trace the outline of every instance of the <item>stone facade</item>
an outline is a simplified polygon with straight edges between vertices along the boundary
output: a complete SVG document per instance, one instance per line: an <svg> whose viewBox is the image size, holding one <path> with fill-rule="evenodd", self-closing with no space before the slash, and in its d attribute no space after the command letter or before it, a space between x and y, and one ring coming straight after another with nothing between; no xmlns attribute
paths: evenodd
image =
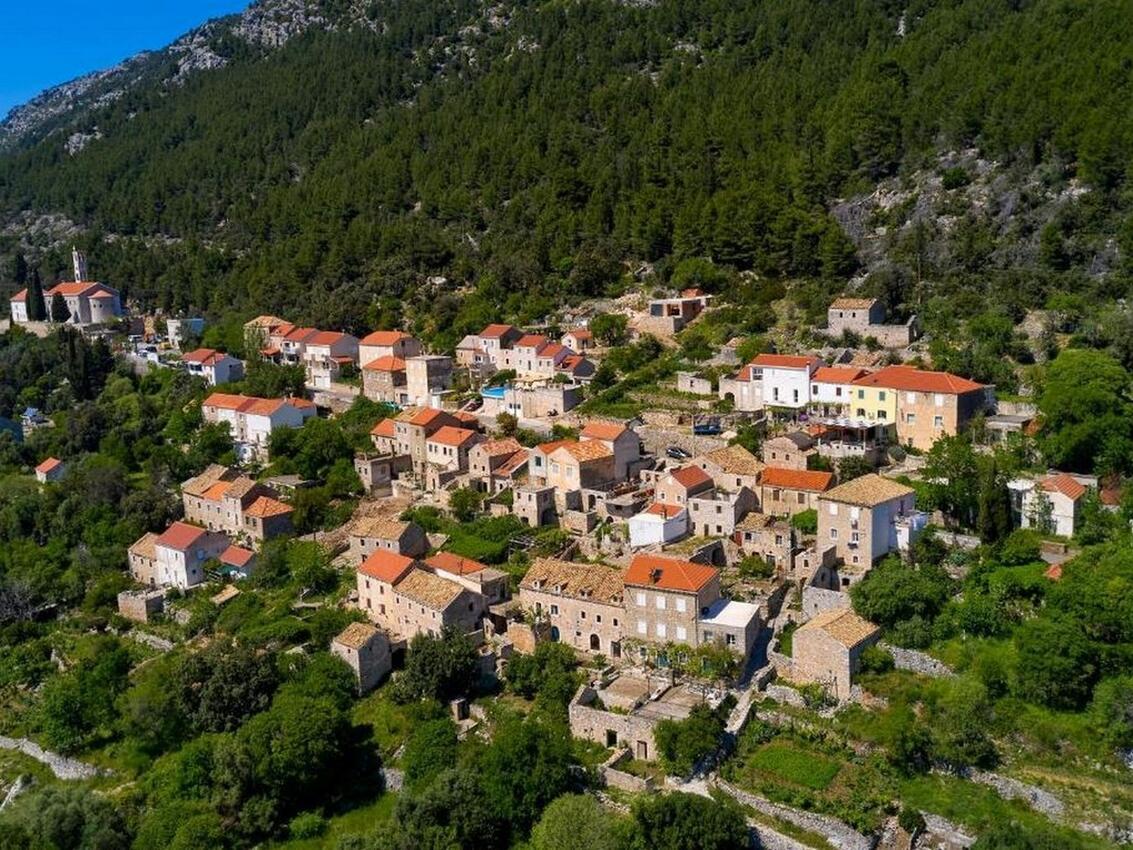
<svg viewBox="0 0 1133 850"><path fill-rule="evenodd" d="M798 680L823 685L831 694L844 701L850 698L853 677L859 668L861 652L877 642L880 636L880 629L846 608L827 610L814 617L795 631L792 640L793 677Z"/></svg>
<svg viewBox="0 0 1133 850"><path fill-rule="evenodd" d="M155 614L159 614L164 610L165 592L161 590L141 590L139 591L124 591L118 594L117 601L119 614L125 618L136 622L147 623Z"/></svg>
<svg viewBox="0 0 1133 850"><path fill-rule="evenodd" d="M368 623L352 623L331 642L330 652L344 661L354 673L359 694L364 695L377 686L392 671L392 662L389 639L386 635Z"/></svg>
<svg viewBox="0 0 1133 850"><path fill-rule="evenodd" d="M624 615L622 602L623 584L619 571L604 566L578 564L543 557L534 563L520 584L518 602L538 619L550 623L550 637L585 652L600 653L618 659L621 654L622 622Z"/></svg>
<svg viewBox="0 0 1133 850"><path fill-rule="evenodd" d="M694 496L688 499L689 525L690 534L703 536L732 536L740 520L757 507L757 500L753 492L744 487L734 493L729 494L713 491Z"/></svg>
<svg viewBox="0 0 1133 850"><path fill-rule="evenodd" d="M847 482L821 495L818 500L818 540L820 544L834 547L836 555L846 566L847 574L843 576L843 584L849 586L854 574L863 574L873 563L899 547L899 520L915 515L915 494L911 487L871 474Z"/></svg>

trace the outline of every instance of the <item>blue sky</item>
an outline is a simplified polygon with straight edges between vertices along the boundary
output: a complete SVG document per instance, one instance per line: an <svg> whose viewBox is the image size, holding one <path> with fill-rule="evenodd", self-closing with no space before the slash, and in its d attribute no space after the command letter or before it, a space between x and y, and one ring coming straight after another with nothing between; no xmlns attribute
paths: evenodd
<svg viewBox="0 0 1133 850"><path fill-rule="evenodd" d="M75 0L7 0L0 4L0 116L43 90L91 71L109 66L141 50L163 47L184 32L212 18L238 11L247 6L250 0L103 0L99 3Z"/></svg>

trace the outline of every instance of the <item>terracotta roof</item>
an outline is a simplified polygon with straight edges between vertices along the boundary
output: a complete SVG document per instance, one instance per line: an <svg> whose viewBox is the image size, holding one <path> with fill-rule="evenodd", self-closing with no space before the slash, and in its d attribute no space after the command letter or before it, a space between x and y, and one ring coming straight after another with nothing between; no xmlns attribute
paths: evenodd
<svg viewBox="0 0 1133 850"><path fill-rule="evenodd" d="M617 605L621 603L624 593L623 579L620 571L603 565L581 564L550 558L537 558L527 571L520 583L521 590L555 593L570 598L583 598L597 602Z"/></svg>
<svg viewBox="0 0 1133 850"><path fill-rule="evenodd" d="M494 457L504 455L511 455L524 449L515 438L509 437L495 440L490 440L480 443L478 447L478 451L490 457Z"/></svg>
<svg viewBox="0 0 1133 850"><path fill-rule="evenodd" d="M757 475L764 469L765 464L743 446L737 445L731 445L702 454L702 459L711 463L720 468L723 472L735 475Z"/></svg>
<svg viewBox="0 0 1133 850"><path fill-rule="evenodd" d="M834 384L849 384L869 374L867 370L853 367L833 367L824 366L817 368L811 379L816 382Z"/></svg>
<svg viewBox="0 0 1133 850"><path fill-rule="evenodd" d="M283 406L286 400L284 399L268 399L252 398L241 408L241 412L252 415L271 416Z"/></svg>
<svg viewBox="0 0 1133 850"><path fill-rule="evenodd" d="M224 353L210 348L199 348L195 350L184 354L180 357L183 362L199 363L202 365L214 365L226 356Z"/></svg>
<svg viewBox="0 0 1133 850"><path fill-rule="evenodd" d="M873 507L895 499L911 495L915 492L912 488L893 480L874 474L868 474L839 485L823 494L823 499L867 507Z"/></svg>
<svg viewBox="0 0 1133 850"><path fill-rule="evenodd" d="M623 424L609 421L591 420L584 425L580 432L580 437L592 439L605 440L615 440L628 430Z"/></svg>
<svg viewBox="0 0 1133 850"><path fill-rule="evenodd" d="M238 567L244 567L255 557L255 553L248 549L234 545L229 545L219 557L221 563Z"/></svg>
<svg viewBox="0 0 1133 850"><path fill-rule="evenodd" d="M712 567L701 564L649 554L637 554L633 559L622 577L625 585L656 587L661 589L688 592L697 592L718 575L718 571Z"/></svg>
<svg viewBox="0 0 1133 850"><path fill-rule="evenodd" d="M276 499L266 496L260 496L246 508L244 512L246 516L265 518L274 517L292 513L294 508Z"/></svg>
<svg viewBox="0 0 1133 850"><path fill-rule="evenodd" d="M518 330L514 326L507 324L490 324L483 329L479 335L482 338L499 338L510 332Z"/></svg>
<svg viewBox="0 0 1133 850"><path fill-rule="evenodd" d="M231 473L228 467L218 464L210 464L202 473L181 483L181 491L190 495L201 496L215 483L226 479Z"/></svg>
<svg viewBox="0 0 1133 850"><path fill-rule="evenodd" d="M815 356L799 356L764 353L759 355L749 364L756 367L783 368L807 368L822 362Z"/></svg>
<svg viewBox="0 0 1133 850"><path fill-rule="evenodd" d="M373 371L390 372L405 371L406 367L404 359L390 355L386 355L368 362L362 368L367 371Z"/></svg>
<svg viewBox="0 0 1133 850"><path fill-rule="evenodd" d="M427 441L452 446L464 446L470 441L476 439L479 435L474 431L453 426L445 425L438 429Z"/></svg>
<svg viewBox="0 0 1133 850"><path fill-rule="evenodd" d="M35 471L38 473L46 474L51 472L63 465L63 461L54 457L49 457L35 467Z"/></svg>
<svg viewBox="0 0 1133 850"><path fill-rule="evenodd" d="M670 519L677 516L685 509L681 506L655 502L648 506L644 512L650 514L662 517L664 519Z"/></svg>
<svg viewBox="0 0 1133 850"><path fill-rule="evenodd" d="M1062 564L1052 564L1044 573L1045 577L1053 581L1059 581L1062 577Z"/></svg>
<svg viewBox="0 0 1133 850"><path fill-rule="evenodd" d="M101 285L98 285L97 288L87 294L87 297L94 299L99 299L112 298L116 297L116 293Z"/></svg>
<svg viewBox="0 0 1133 850"><path fill-rule="evenodd" d="M580 442L571 441L560 447L564 451L580 462L586 462L605 457L612 457L612 451L602 442L593 439Z"/></svg>
<svg viewBox="0 0 1133 850"><path fill-rule="evenodd" d="M670 476L672 478L687 490L692 490L711 485L712 479L707 472L698 466L690 465L681 468L671 473Z"/></svg>
<svg viewBox="0 0 1133 850"><path fill-rule="evenodd" d="M374 346L391 346L405 339L409 339L410 335L401 331L375 331L362 338L359 344Z"/></svg>
<svg viewBox="0 0 1133 850"><path fill-rule="evenodd" d="M705 296L706 294L700 287L692 287L681 290L680 295L686 298L699 298Z"/></svg>
<svg viewBox="0 0 1133 850"><path fill-rule="evenodd" d="M495 470L495 475L509 476L527 464L529 457L528 453L526 449L521 449L516 452Z"/></svg>
<svg viewBox="0 0 1133 850"><path fill-rule="evenodd" d="M781 517L777 517L773 515L760 513L752 511L736 524L735 529L742 531L749 531L760 530L784 521Z"/></svg>
<svg viewBox="0 0 1133 850"><path fill-rule="evenodd" d="M763 472L761 482L764 486L778 487L786 489L816 492L823 492L830 488L833 478L833 473L823 471L801 470L772 467L766 467Z"/></svg>
<svg viewBox="0 0 1133 850"><path fill-rule="evenodd" d="M27 297L27 290L26 288L14 294L10 299L11 302L25 302Z"/></svg>
<svg viewBox="0 0 1133 850"><path fill-rule="evenodd" d="M218 481L199 494L202 499L210 501L221 501L225 496L228 490L229 482L225 481Z"/></svg>
<svg viewBox="0 0 1133 850"><path fill-rule="evenodd" d="M558 365L558 369L562 371L574 372L581 366L590 362L582 355L576 354L572 354L563 358Z"/></svg>
<svg viewBox="0 0 1133 850"><path fill-rule="evenodd" d="M296 397L288 397L288 398L281 400L297 409L312 409L316 408L316 404L312 401L307 399Z"/></svg>
<svg viewBox="0 0 1133 850"><path fill-rule="evenodd" d="M418 426L427 426L439 417L448 415L443 411L437 408L425 407L420 408L408 408L402 411L397 417L398 421L406 422Z"/></svg>
<svg viewBox="0 0 1133 850"><path fill-rule="evenodd" d="M561 439L538 444L535 448L544 454L549 455L559 448L575 442L570 439Z"/></svg>
<svg viewBox="0 0 1133 850"><path fill-rule="evenodd" d="M548 342L547 336L538 334L525 334L516 341L513 346L514 348L527 347L539 348Z"/></svg>
<svg viewBox="0 0 1133 850"><path fill-rule="evenodd" d="M74 282L62 282L54 286L45 292L45 297L53 297L56 293L65 296L79 296L88 294L90 289L100 286L97 283L88 281L78 281Z"/></svg>
<svg viewBox="0 0 1133 850"><path fill-rule="evenodd" d="M333 331L318 331L314 336L307 340L306 344L320 346L330 346L344 339L347 339L349 335L341 332Z"/></svg>
<svg viewBox="0 0 1133 850"><path fill-rule="evenodd" d="M849 608L835 608L818 614L799 627L796 634L812 631L822 631L847 648L854 648L879 633L880 628L856 614Z"/></svg>
<svg viewBox="0 0 1133 850"><path fill-rule="evenodd" d="M206 535L206 530L202 527L191 525L181 521L176 521L158 537L154 544L180 551L188 550L201 536Z"/></svg>
<svg viewBox="0 0 1133 850"><path fill-rule="evenodd" d="M425 559L425 563L435 569L441 570L458 575L466 575L476 573L487 569L487 565L469 558L463 557L451 552L439 552Z"/></svg>
<svg viewBox="0 0 1133 850"><path fill-rule="evenodd" d="M360 649L368 643L375 635L379 634L379 630L371 624L363 622L352 622L334 638L334 642L355 650Z"/></svg>
<svg viewBox="0 0 1133 850"><path fill-rule="evenodd" d="M289 324L286 321L278 317L270 315L260 315L244 324L244 328L251 328L255 327L259 328L268 327L268 328L285 324Z"/></svg>
<svg viewBox="0 0 1133 850"><path fill-rule="evenodd" d="M364 560L358 567L358 571L366 575L391 584L395 583L416 564L413 559L385 550L377 550Z"/></svg>
<svg viewBox="0 0 1133 850"><path fill-rule="evenodd" d="M1058 492L1075 502L1085 494L1087 488L1068 474L1062 473L1044 478L1039 481L1039 486L1047 492Z"/></svg>
<svg viewBox="0 0 1133 850"><path fill-rule="evenodd" d="M201 404L205 407L212 407L235 410L241 410L251 399L251 397L241 395L217 392L213 392Z"/></svg>
<svg viewBox="0 0 1133 850"><path fill-rule="evenodd" d="M148 532L138 540L133 543L129 548L129 553L148 560L155 560L156 556L155 545L158 539L158 535L154 533Z"/></svg>
<svg viewBox="0 0 1133 850"><path fill-rule="evenodd" d="M387 540L399 540L411 525L409 521L401 520L386 516L363 516L353 522L350 529L350 536L355 537L370 537Z"/></svg>
<svg viewBox="0 0 1133 850"><path fill-rule="evenodd" d="M396 592L428 608L439 611L445 609L457 599L464 589L463 586L454 581L448 580L422 569L410 569L393 587Z"/></svg>
<svg viewBox="0 0 1133 850"><path fill-rule="evenodd" d="M564 336L572 336L579 340L585 340L592 339L593 335L592 332L584 328L569 330Z"/></svg>
<svg viewBox="0 0 1133 850"><path fill-rule="evenodd" d="M320 333L317 328L307 327L292 327L282 334L285 340L289 342L300 343L306 343L315 336Z"/></svg>
<svg viewBox="0 0 1133 850"><path fill-rule="evenodd" d="M845 297L836 299L831 305L831 309L853 310L862 309L868 309L874 305L878 300L874 298L852 298Z"/></svg>
<svg viewBox="0 0 1133 850"><path fill-rule="evenodd" d="M394 438L396 434L396 427L394 419L386 418L377 423L371 430L370 434L374 436Z"/></svg>
<svg viewBox="0 0 1133 850"><path fill-rule="evenodd" d="M480 423L478 417L474 414L470 412L461 410L457 410L450 415L457 421L478 431L480 430Z"/></svg>
<svg viewBox="0 0 1133 850"><path fill-rule="evenodd" d="M549 358L554 358L564 351L569 352L569 348L557 342L548 342L545 346L541 347L538 352L540 357Z"/></svg>
<svg viewBox="0 0 1133 850"><path fill-rule="evenodd" d="M984 386L968 379L946 372L922 370L910 366L896 365L883 368L854 381L854 385L877 387L902 391L949 394L959 394L982 390Z"/></svg>

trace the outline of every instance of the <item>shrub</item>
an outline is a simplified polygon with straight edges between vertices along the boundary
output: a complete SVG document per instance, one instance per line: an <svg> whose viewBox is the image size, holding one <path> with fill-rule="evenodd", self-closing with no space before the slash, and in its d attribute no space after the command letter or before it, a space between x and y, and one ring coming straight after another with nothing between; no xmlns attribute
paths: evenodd
<svg viewBox="0 0 1133 850"><path fill-rule="evenodd" d="M860 670L864 673L884 673L894 669L894 659L891 653L879 646L870 646L863 651L860 657Z"/></svg>
<svg viewBox="0 0 1133 850"><path fill-rule="evenodd" d="M790 520L792 527L804 533L813 535L817 533L817 510L812 509L796 513Z"/></svg>
<svg viewBox="0 0 1133 850"><path fill-rule="evenodd" d="M306 812L297 816L290 821L288 828L289 835L293 839L300 840L316 838L325 834L328 827L327 820L316 812Z"/></svg>

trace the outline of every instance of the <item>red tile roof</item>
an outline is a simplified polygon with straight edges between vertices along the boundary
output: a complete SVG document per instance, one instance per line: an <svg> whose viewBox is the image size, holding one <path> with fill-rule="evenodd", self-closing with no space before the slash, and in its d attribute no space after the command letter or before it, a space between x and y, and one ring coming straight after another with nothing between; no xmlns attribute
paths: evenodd
<svg viewBox="0 0 1133 850"><path fill-rule="evenodd" d="M800 470L774 467L768 467L763 470L761 481L763 485L787 489L817 492L824 492L830 488L833 477L833 473L822 471Z"/></svg>
<svg viewBox="0 0 1133 850"><path fill-rule="evenodd" d="M854 385L877 387L902 391L948 394L960 394L983 390L984 386L968 379L946 372L922 370L910 366L898 365L883 368L854 381Z"/></svg>
<svg viewBox="0 0 1133 850"><path fill-rule="evenodd" d="M374 331L360 340L360 344L374 346L391 346L405 339L410 338L410 335L401 331Z"/></svg>
<svg viewBox="0 0 1133 850"><path fill-rule="evenodd" d="M154 544L180 551L188 550L202 535L206 534L206 529L180 521L176 521L158 537Z"/></svg>
<svg viewBox="0 0 1133 850"><path fill-rule="evenodd" d="M223 409L242 410L252 397L228 393L214 392L207 397L201 404L205 407L214 407Z"/></svg>
<svg viewBox="0 0 1133 850"><path fill-rule="evenodd" d="M472 559L463 557L451 552L439 552L425 559L425 563L434 568L458 575L468 575L487 569L486 565Z"/></svg>
<svg viewBox="0 0 1133 850"><path fill-rule="evenodd" d="M405 361L401 358L390 355L386 355L366 363L362 368L367 371L384 372L392 372L405 371L406 367Z"/></svg>
<svg viewBox="0 0 1133 850"><path fill-rule="evenodd" d="M234 545L229 545L219 557L221 563L238 567L246 566L255 556L254 552L245 548Z"/></svg>
<svg viewBox="0 0 1133 850"><path fill-rule="evenodd" d="M1068 474L1061 473L1043 478L1039 483L1042 488L1049 492L1057 492L1068 497L1075 502L1084 495L1087 488Z"/></svg>
<svg viewBox="0 0 1133 850"><path fill-rule="evenodd" d="M623 424L613 422L593 420L587 423L579 432L581 437L590 439L607 440L615 440L628 430Z"/></svg>
<svg viewBox="0 0 1133 850"><path fill-rule="evenodd" d="M427 441L452 446L463 446L478 436L477 432L467 429L459 428L447 425L438 429Z"/></svg>
<svg viewBox="0 0 1133 850"><path fill-rule="evenodd" d="M700 466L690 465L681 468L671 473L671 477L684 487L688 491L712 484L712 477L704 470Z"/></svg>
<svg viewBox="0 0 1133 850"><path fill-rule="evenodd" d="M37 473L48 474L64 464L62 460L54 457L49 457L34 468Z"/></svg>
<svg viewBox="0 0 1133 850"><path fill-rule="evenodd" d="M199 363L202 365L214 365L222 359L226 354L210 348L199 348L195 350L184 354L180 357L183 362L188 362Z"/></svg>
<svg viewBox="0 0 1133 850"><path fill-rule="evenodd" d="M869 374L867 370L849 367L828 367L824 366L818 368L812 376L812 381L833 384L849 384Z"/></svg>
<svg viewBox="0 0 1133 850"><path fill-rule="evenodd" d="M654 502L644 512L659 516L665 519L670 519L680 514L685 509L678 505L672 505L658 502Z"/></svg>
<svg viewBox="0 0 1133 850"><path fill-rule="evenodd" d="M362 562L358 568L359 572L369 576L391 584L395 583L409 571L415 564L414 559L385 550L377 550Z"/></svg>
<svg viewBox="0 0 1133 850"><path fill-rule="evenodd" d="M328 346L332 345L348 337L345 333L333 331L318 331L314 336L307 340L307 345Z"/></svg>
<svg viewBox="0 0 1133 850"><path fill-rule="evenodd" d="M25 302L27 295L27 290L26 288L14 294L10 299L11 302Z"/></svg>
<svg viewBox="0 0 1133 850"><path fill-rule="evenodd" d="M1062 577L1062 564L1054 564L1047 569L1044 573L1045 577L1053 581L1059 581Z"/></svg>
<svg viewBox="0 0 1133 850"><path fill-rule="evenodd" d="M822 362L815 356L799 356L764 353L759 355L749 364L756 367L779 368L807 368Z"/></svg>
<svg viewBox="0 0 1133 850"><path fill-rule="evenodd" d="M370 434L374 436L394 438L396 434L395 420L387 418L379 422L371 429Z"/></svg>
<svg viewBox="0 0 1133 850"><path fill-rule="evenodd" d="M304 327L299 328L292 328L283 335L286 340L290 342L306 342L319 333L316 328Z"/></svg>
<svg viewBox="0 0 1133 850"><path fill-rule="evenodd" d="M717 576L718 572L715 568L701 564L649 554L637 554L623 575L623 580L626 585L653 587L662 589L695 593Z"/></svg>
<svg viewBox="0 0 1133 850"><path fill-rule="evenodd" d="M408 408L398 415L398 420L417 426L427 426L434 422L438 417L443 417L448 415L442 410L436 408L426 407L420 408Z"/></svg>
<svg viewBox="0 0 1133 850"><path fill-rule="evenodd" d="M45 292L45 296L51 297L57 294L65 296L79 296L85 294L94 287L98 287L98 283L90 282L75 281L77 282L61 282Z"/></svg>
<svg viewBox="0 0 1133 850"><path fill-rule="evenodd" d="M490 324L483 329L479 335L482 338L498 338L517 330L515 327L508 324Z"/></svg>
<svg viewBox="0 0 1133 850"><path fill-rule="evenodd" d="M260 496L245 510L244 515L261 518L269 518L289 514L293 512L293 508L285 503L273 498L266 496Z"/></svg>
<svg viewBox="0 0 1133 850"><path fill-rule="evenodd" d="M562 439L538 444L535 448L543 454L549 455L559 448L571 443L575 441L569 439Z"/></svg>
<svg viewBox="0 0 1133 850"><path fill-rule="evenodd" d="M578 340L587 340L592 339L593 335L592 332L586 329L581 328L568 331L564 336L572 336Z"/></svg>
<svg viewBox="0 0 1133 850"><path fill-rule="evenodd" d="M548 342L547 337L539 334L525 334L514 343L514 348L527 347L539 348Z"/></svg>

